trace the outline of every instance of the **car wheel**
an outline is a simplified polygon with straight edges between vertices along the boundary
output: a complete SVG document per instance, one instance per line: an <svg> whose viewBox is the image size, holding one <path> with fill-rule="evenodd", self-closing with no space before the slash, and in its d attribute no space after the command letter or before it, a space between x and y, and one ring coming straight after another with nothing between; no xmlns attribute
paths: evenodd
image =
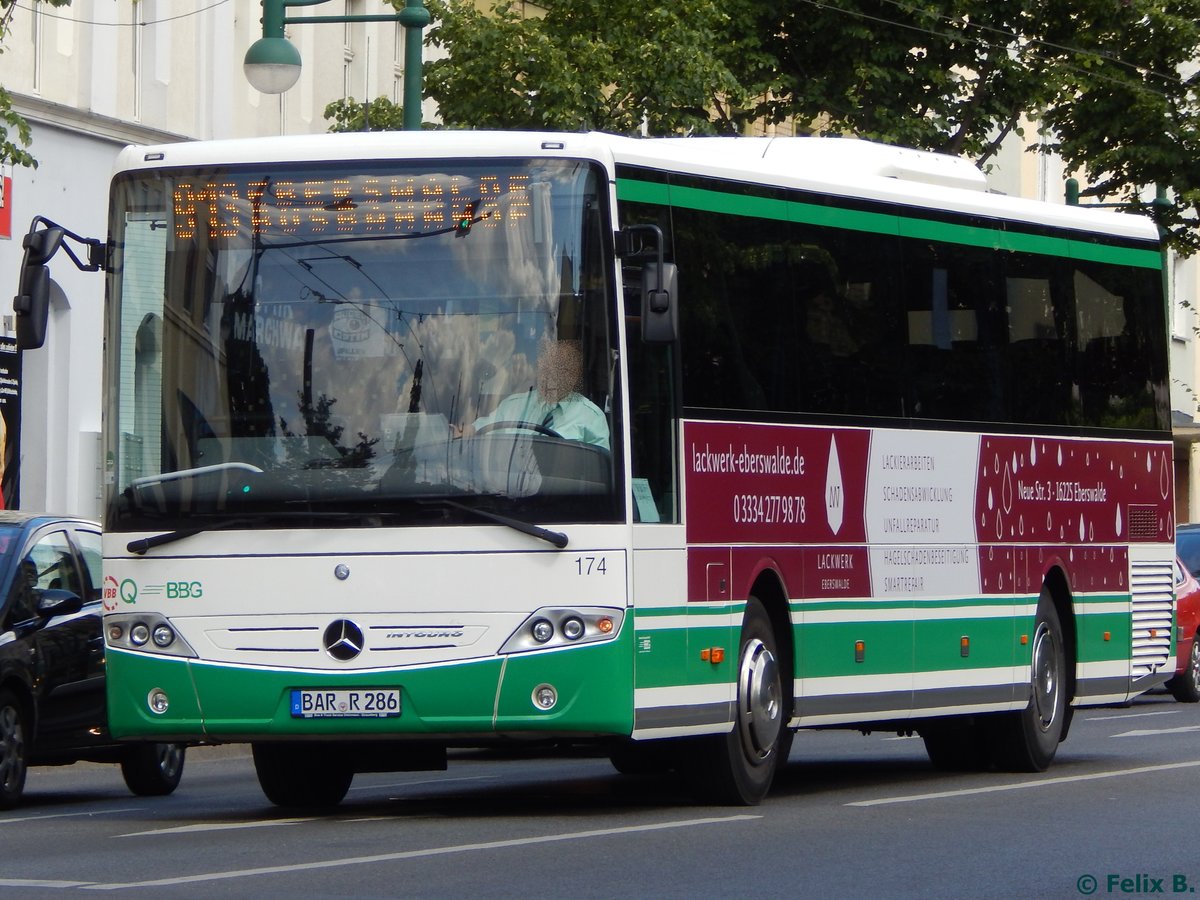
<svg viewBox="0 0 1200 900"><path fill-rule="evenodd" d="M319 809L337 806L347 793L354 774L343 754L335 746L306 743L252 743L252 751L255 768L261 788L268 799L277 806L298 808Z"/></svg>
<svg viewBox="0 0 1200 900"><path fill-rule="evenodd" d="M183 744L167 743L148 743L132 746L121 759L122 774L128 789L139 796L163 796L171 794L179 784L184 766L186 748Z"/></svg>
<svg viewBox="0 0 1200 900"><path fill-rule="evenodd" d="M678 754L678 742L663 740L639 742L628 740L613 745L609 751L609 758L616 771L625 775L655 775L668 772L676 765Z"/></svg>
<svg viewBox="0 0 1200 900"><path fill-rule="evenodd" d="M949 720L930 722L919 730L931 763L936 770L949 772L973 772L986 771L992 766L992 753L986 721L978 719L961 721Z"/></svg>
<svg viewBox="0 0 1200 900"><path fill-rule="evenodd" d="M1180 702L1193 703L1200 702L1200 632L1193 637L1187 668L1166 684L1176 700Z"/></svg>
<svg viewBox="0 0 1200 900"><path fill-rule="evenodd" d="M26 718L23 708L9 691L0 691L0 809L12 809L20 803L27 774Z"/></svg>

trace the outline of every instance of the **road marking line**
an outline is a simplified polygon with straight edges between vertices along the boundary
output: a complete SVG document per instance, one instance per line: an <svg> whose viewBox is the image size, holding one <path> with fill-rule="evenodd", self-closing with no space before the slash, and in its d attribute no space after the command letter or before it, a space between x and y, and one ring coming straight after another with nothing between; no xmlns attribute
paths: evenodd
<svg viewBox="0 0 1200 900"><path fill-rule="evenodd" d="M1117 720L1141 717L1172 715L1178 714L1179 710L1167 710L1165 711L1159 711L1121 714L1104 716L1089 716L1081 720L1091 722L1098 721Z"/></svg>
<svg viewBox="0 0 1200 900"><path fill-rule="evenodd" d="M27 887L64 888L91 887L95 882L28 879L0 879L0 887L8 887L12 888Z"/></svg>
<svg viewBox="0 0 1200 900"><path fill-rule="evenodd" d="M51 819L77 817L92 817L140 810L145 809L140 807L127 808L107 809L100 811L63 813L53 814L23 816L14 818L6 818L0 819L0 826L4 825L17 824L33 821Z"/></svg>
<svg viewBox="0 0 1200 900"><path fill-rule="evenodd" d="M79 886L93 890L109 890L191 884L263 875L300 872L305 871L420 858L467 852L493 850L627 834L632 834L705 825L733 823L762 819L762 815L737 815L725 817L683 820L636 826L629 826L488 842L448 846L367 856L341 858L304 863L215 872L130 883L84 883Z"/></svg>
<svg viewBox="0 0 1200 900"><path fill-rule="evenodd" d="M1039 780L913 795L907 795L846 803L851 807L870 807L883 805L968 796L982 794L1017 790L1143 774L1200 766L1200 760L1150 766L1082 775L1056 777Z"/></svg>
<svg viewBox="0 0 1200 900"><path fill-rule="evenodd" d="M1200 731L1200 725L1193 726L1182 726L1173 728L1159 729L1143 729L1135 730L1113 735L1113 737L1137 737L1170 734L1176 734Z"/></svg>
<svg viewBox="0 0 1200 900"><path fill-rule="evenodd" d="M488 780L494 780L499 776L482 776L469 776L442 778L430 778L411 781L393 782L385 784L366 784L349 788L350 792L363 791L371 791L437 784L441 785L458 782Z"/></svg>
<svg viewBox="0 0 1200 900"><path fill-rule="evenodd" d="M303 818L277 819L251 822L227 823L202 823L131 833L122 834L113 836L119 838L218 831L271 827L279 825L290 825L313 821L319 817L307 817Z"/></svg>

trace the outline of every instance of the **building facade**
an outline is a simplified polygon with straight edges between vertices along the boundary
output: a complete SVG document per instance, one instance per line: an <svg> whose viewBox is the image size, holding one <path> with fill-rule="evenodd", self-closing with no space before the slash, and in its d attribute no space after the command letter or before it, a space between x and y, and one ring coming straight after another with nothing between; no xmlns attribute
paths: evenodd
<svg viewBox="0 0 1200 900"><path fill-rule="evenodd" d="M332 100L386 97L400 104L403 92L404 30L395 22L293 24L286 31L304 61L299 82L284 95L262 95L245 80L241 63L250 44L261 36L261 7L255 0L195 0L186 4L164 0L75 0L65 8L25 2L15 6L0 61L0 81L14 97L14 106L32 125L31 153L39 160L38 168L11 168L3 206L12 233L0 236L0 282L15 294L23 251L21 239L35 215L41 215L84 237L104 237L108 186L116 154L127 144L322 132L331 124L322 114ZM99 274L78 272L62 254L51 267L55 283L47 345L23 357L21 379L20 506L93 516L100 515L101 343L104 287ZM392 12L382 0L329 0L321 5L290 11L289 15L352 16ZM14 323L9 300L0 301L0 334L12 335ZM432 104L426 104L425 118L436 115Z"/></svg>

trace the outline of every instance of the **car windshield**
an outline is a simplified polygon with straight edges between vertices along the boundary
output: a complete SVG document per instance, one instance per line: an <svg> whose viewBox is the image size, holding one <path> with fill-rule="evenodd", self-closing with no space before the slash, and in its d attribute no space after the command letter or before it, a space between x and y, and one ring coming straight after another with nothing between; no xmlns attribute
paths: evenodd
<svg viewBox="0 0 1200 900"><path fill-rule="evenodd" d="M318 513L354 524L367 515L434 523L473 520L460 504L548 521L610 521L621 516L615 461L613 301L606 271L602 179L590 164L558 160L454 162L439 164L242 169L142 173L117 179L113 193L114 272L108 310L110 420L108 529L175 528L200 514L287 525ZM438 496L458 503L430 505Z"/></svg>
<svg viewBox="0 0 1200 900"><path fill-rule="evenodd" d="M10 565L11 558L19 551L23 533L23 525L8 523L0 523L0 572L7 572Z"/></svg>

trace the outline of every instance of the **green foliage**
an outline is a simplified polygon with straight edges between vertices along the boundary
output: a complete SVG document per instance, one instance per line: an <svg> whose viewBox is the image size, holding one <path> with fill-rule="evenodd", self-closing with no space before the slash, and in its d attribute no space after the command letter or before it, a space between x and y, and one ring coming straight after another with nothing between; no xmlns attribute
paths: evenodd
<svg viewBox="0 0 1200 900"><path fill-rule="evenodd" d="M524 18L514 2L502 0L484 14L469 0L426 0L435 21L427 36L430 45L447 49L451 56L429 62L425 68L426 93L438 102L443 122L453 127L576 131L595 129L628 134L736 132L744 91L724 58L731 23L724 4L709 0L668 0L664 3L633 0L576 0L548 3L545 18Z"/></svg>
<svg viewBox="0 0 1200 900"><path fill-rule="evenodd" d="M649 134L739 132L751 121L796 122L817 134L852 134L880 141L966 156L985 168L1005 137L1036 121L1045 131L1040 151L1054 150L1085 179L1084 196L1155 212L1177 249L1200 249L1200 111L1194 62L1200 57L1200 0L722 0L551 0L542 19L524 19L512 0L498 0L491 12L481 12L471 0L426 0L435 20L426 40L450 55L427 64L426 88L450 126L571 130L590 129ZM1170 188L1166 204L1148 203L1156 184Z"/></svg>
<svg viewBox="0 0 1200 900"><path fill-rule="evenodd" d="M1041 114L1049 135L1048 147L1060 154L1069 166L1088 169L1088 179L1081 196L1127 204L1155 216L1176 248L1188 254L1200 248L1200 108L1198 104L1196 63L1200 54L1200 0L1124 0L1120 3L1073 4L1070 23L1060 22L1056 39L1071 43L1073 54L1060 54L1060 65L1071 67L1071 77L1057 84L1058 91ZM1156 185L1168 190L1161 203L1146 199Z"/></svg>
<svg viewBox="0 0 1200 900"><path fill-rule="evenodd" d="M333 101L326 106L323 113L324 118L333 122L329 127L329 132L374 131L386 131L403 130L403 107L392 102L383 95L371 101L369 106L363 102L348 98Z"/></svg>
<svg viewBox="0 0 1200 900"><path fill-rule="evenodd" d="M37 168L37 161L27 149L31 142L31 132L28 122L14 109L12 96L4 87L0 85L0 164L9 164ZM3 44L9 34L12 18L18 8L14 0L0 0L0 53L3 53ZM44 2L56 7L69 5L70 0L34 0L34 2Z"/></svg>

